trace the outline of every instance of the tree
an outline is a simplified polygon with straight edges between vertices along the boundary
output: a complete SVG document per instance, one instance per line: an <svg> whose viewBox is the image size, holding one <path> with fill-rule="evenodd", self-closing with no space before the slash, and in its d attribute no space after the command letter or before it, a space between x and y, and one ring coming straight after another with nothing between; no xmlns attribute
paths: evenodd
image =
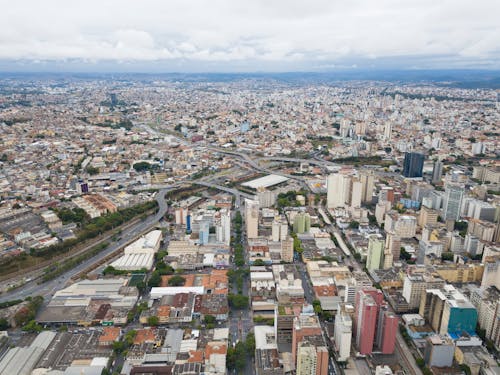
<svg viewBox="0 0 500 375"><path fill-rule="evenodd" d="M259 258L255 260L253 264L255 266L265 266L265 262L261 259Z"/></svg>
<svg viewBox="0 0 500 375"><path fill-rule="evenodd" d="M417 358L416 361L417 366L422 369L425 367L425 363L424 359L420 358Z"/></svg>
<svg viewBox="0 0 500 375"><path fill-rule="evenodd" d="M245 342L246 353L253 357L255 354L256 345L255 341L255 337L253 332L249 332L247 335Z"/></svg>
<svg viewBox="0 0 500 375"><path fill-rule="evenodd" d="M42 329L43 329L41 325L37 324L35 320L31 320L24 326L23 326L22 330L26 332L34 333L38 333L42 331Z"/></svg>
<svg viewBox="0 0 500 375"><path fill-rule="evenodd" d="M205 315L204 318L204 322L207 324L214 324L216 322L216 318L212 315Z"/></svg>
<svg viewBox="0 0 500 375"><path fill-rule="evenodd" d="M349 227L351 229L358 229L359 227L359 222L353 220L353 221L350 222Z"/></svg>
<svg viewBox="0 0 500 375"><path fill-rule="evenodd" d="M159 325L159 318L156 316L152 316L148 317L148 325L152 326L154 327Z"/></svg>
<svg viewBox="0 0 500 375"><path fill-rule="evenodd" d="M91 175L95 175L99 173L99 169L95 167L91 166L87 166L86 171L87 173Z"/></svg>
<svg viewBox="0 0 500 375"><path fill-rule="evenodd" d="M168 285L171 286L181 286L185 284L186 279L183 277L179 275L173 275L168 281Z"/></svg>
<svg viewBox="0 0 500 375"><path fill-rule="evenodd" d="M0 318L0 330L5 330L11 327L10 326L10 325L6 318Z"/></svg>
<svg viewBox="0 0 500 375"><path fill-rule="evenodd" d="M248 297L240 294L229 294L228 297L229 304L234 308L237 309L244 309L248 307Z"/></svg>
<svg viewBox="0 0 500 375"><path fill-rule="evenodd" d="M159 272L155 271L154 271L151 276L148 282L148 286L151 287L158 287L161 283L161 276Z"/></svg>

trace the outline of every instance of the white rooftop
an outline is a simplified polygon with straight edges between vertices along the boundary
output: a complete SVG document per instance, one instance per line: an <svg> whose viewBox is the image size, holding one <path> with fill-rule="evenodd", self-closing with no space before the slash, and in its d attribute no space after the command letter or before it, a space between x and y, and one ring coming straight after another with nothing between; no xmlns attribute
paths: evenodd
<svg viewBox="0 0 500 375"><path fill-rule="evenodd" d="M281 176L272 174L263 177L252 180L242 184L242 186L245 186L256 189L260 187L264 187L264 188L279 184L288 180L288 179L289 178Z"/></svg>

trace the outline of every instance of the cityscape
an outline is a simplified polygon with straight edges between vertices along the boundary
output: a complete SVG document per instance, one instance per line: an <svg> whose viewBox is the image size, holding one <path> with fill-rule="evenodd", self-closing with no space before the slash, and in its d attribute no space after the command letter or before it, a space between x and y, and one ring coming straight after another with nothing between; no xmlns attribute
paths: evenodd
<svg viewBox="0 0 500 375"><path fill-rule="evenodd" d="M29 1L26 20L34 19L32 26L16 24L22 4L13 5L0 19L10 31L0 30L0 375L500 375L500 70L493 4L482 20L470 20L470 41L460 33L467 8L460 0L449 18L436 16L448 5L429 5L432 17L420 6L382 5L380 11L362 0L366 25L400 16L392 27L356 31L350 5L300 4L263 5L198 4L192 10L177 2L142 10L127 2L112 9L100 4L43 7ZM385 39L406 18L409 33ZM431 21L423 24L420 45L413 24L421 21L424 13ZM37 12L47 17L47 29L38 24ZM429 23L443 21L441 30ZM70 9L64 22L57 18ZM119 22L133 22L126 30ZM375 45L375 35L386 41ZM340 15L353 22L340 23Z"/></svg>

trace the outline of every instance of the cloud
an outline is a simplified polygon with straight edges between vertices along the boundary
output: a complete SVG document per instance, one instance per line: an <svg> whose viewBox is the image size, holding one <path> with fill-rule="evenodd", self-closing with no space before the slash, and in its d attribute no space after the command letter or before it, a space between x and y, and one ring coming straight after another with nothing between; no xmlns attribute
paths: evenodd
<svg viewBox="0 0 500 375"><path fill-rule="evenodd" d="M455 67L463 62L463 66L500 67L500 24L497 19L500 9L500 2L495 0L438 0L352 0L348 1L326 0L251 0L245 1L223 0L146 0L142 1L120 0L88 0L79 2L58 0L19 0L15 2L0 0L0 61L99 61L188 63L203 68L206 63L236 64L241 67L247 62L248 68L262 66L302 67L351 65L356 62L370 61L370 65L391 59L413 67L415 61L428 66L445 67L449 63Z"/></svg>

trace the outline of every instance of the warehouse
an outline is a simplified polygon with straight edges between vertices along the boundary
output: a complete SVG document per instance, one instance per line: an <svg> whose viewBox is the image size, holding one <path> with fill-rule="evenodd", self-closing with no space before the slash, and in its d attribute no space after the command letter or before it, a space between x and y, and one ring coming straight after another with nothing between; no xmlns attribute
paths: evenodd
<svg viewBox="0 0 500 375"><path fill-rule="evenodd" d="M271 174L266 176L249 181L242 184L242 186L251 187L249 188L257 189L261 187L265 188L279 184L284 182L288 180L288 179L289 178L278 175Z"/></svg>

